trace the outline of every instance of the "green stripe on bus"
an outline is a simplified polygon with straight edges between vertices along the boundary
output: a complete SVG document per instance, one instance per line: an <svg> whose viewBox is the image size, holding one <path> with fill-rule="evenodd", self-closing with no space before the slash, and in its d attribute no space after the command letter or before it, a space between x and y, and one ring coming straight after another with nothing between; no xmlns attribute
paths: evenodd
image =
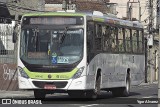
<svg viewBox="0 0 160 107"><path fill-rule="evenodd" d="M104 22L104 19L102 18L97 18L93 17L93 20L96 21L100 22Z"/></svg>
<svg viewBox="0 0 160 107"><path fill-rule="evenodd" d="M66 80L71 79L76 72L77 72L78 68L76 68L69 72L65 72L55 73L45 73L45 70L43 73L39 72L30 72L26 67L24 68L23 69L31 79L35 79L46 80ZM50 79L49 77L50 74Z"/></svg>

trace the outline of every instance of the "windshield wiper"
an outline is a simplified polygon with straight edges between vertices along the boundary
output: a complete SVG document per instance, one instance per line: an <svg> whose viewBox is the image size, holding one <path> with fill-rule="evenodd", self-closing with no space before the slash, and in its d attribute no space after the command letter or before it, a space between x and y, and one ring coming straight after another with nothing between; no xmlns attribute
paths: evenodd
<svg viewBox="0 0 160 107"><path fill-rule="evenodd" d="M68 28L69 27L65 27L64 31L60 40L60 44L62 44L67 34Z"/></svg>
<svg viewBox="0 0 160 107"><path fill-rule="evenodd" d="M39 42L38 33L39 31L37 27L35 30L35 50L37 53L38 49Z"/></svg>

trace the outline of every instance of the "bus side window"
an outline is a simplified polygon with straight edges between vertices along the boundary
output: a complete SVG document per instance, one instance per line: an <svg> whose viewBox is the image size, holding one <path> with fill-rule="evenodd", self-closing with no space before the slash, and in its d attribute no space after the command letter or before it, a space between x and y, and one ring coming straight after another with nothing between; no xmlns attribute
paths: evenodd
<svg viewBox="0 0 160 107"><path fill-rule="evenodd" d="M107 52L109 52L111 48L111 45L109 37L110 37L111 29L110 31L111 27L107 25L106 25L104 30L103 33L103 39L104 37L103 44L103 50Z"/></svg>
<svg viewBox="0 0 160 107"><path fill-rule="evenodd" d="M102 25L100 24L95 24L96 29L96 33L94 38L95 40L94 39L95 43L94 42L95 45L95 50L97 51L101 51L102 49Z"/></svg>
<svg viewBox="0 0 160 107"><path fill-rule="evenodd" d="M143 37L143 31L139 31L138 40L138 51L139 53L143 53L143 48L144 50L143 45L143 41L142 43L143 39L142 41Z"/></svg>
<svg viewBox="0 0 160 107"><path fill-rule="evenodd" d="M92 59L94 55L93 50L94 44L93 43L94 29L94 22L88 22L87 25L87 62L88 62Z"/></svg>
<svg viewBox="0 0 160 107"><path fill-rule="evenodd" d="M125 36L126 48L126 52L130 53L131 51L131 30L129 29L125 29Z"/></svg>
<svg viewBox="0 0 160 107"><path fill-rule="evenodd" d="M138 46L137 48L138 43L137 40L139 35L137 30L132 30L132 40L133 52L136 53L138 52L138 48L137 50Z"/></svg>
<svg viewBox="0 0 160 107"><path fill-rule="evenodd" d="M116 27L112 27L111 30L110 39L111 47L111 51L114 52L118 52L118 28Z"/></svg>
<svg viewBox="0 0 160 107"><path fill-rule="evenodd" d="M118 45L119 49L119 52L125 52L125 40L124 36L125 36L124 32L124 28L119 28L118 31L118 43L119 47Z"/></svg>
<svg viewBox="0 0 160 107"><path fill-rule="evenodd" d="M102 25L98 24L96 24L96 37L101 37L102 33Z"/></svg>

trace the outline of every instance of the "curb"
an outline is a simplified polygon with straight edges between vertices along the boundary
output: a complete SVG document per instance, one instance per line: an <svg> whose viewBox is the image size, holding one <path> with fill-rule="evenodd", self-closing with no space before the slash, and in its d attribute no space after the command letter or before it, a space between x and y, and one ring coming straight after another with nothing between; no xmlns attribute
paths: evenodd
<svg viewBox="0 0 160 107"><path fill-rule="evenodd" d="M156 84L158 84L158 81L156 81L152 83L148 82L149 83L141 83L137 86L149 85Z"/></svg>

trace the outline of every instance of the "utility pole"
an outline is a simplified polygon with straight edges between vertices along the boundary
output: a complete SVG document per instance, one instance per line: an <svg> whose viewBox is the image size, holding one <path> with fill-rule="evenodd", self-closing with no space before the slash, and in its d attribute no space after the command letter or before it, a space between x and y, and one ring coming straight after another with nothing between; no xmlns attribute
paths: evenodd
<svg viewBox="0 0 160 107"><path fill-rule="evenodd" d="M149 14L150 12L149 19L149 27L148 31L149 29L148 42L151 40L152 42L153 34L152 36L153 32L152 34L153 20L153 0L149 0L149 11L150 9ZM153 63L152 59L153 61L152 54L152 46L153 44L149 45L148 44L149 50L149 61L148 59L149 63L148 61L149 66L150 78L150 83L153 83L153 72L154 74L153 70L154 72L153 67Z"/></svg>
<svg viewBox="0 0 160 107"><path fill-rule="evenodd" d="M132 20L133 16L132 17L133 13L133 4L138 3L139 5L138 4L139 8L139 18L138 16L140 22L141 20L141 12L140 1L139 0L137 1L133 1L135 0L131 1L129 0L127 3L127 18L131 20Z"/></svg>
<svg viewBox="0 0 160 107"><path fill-rule="evenodd" d="M18 41L18 24L19 16L17 8L18 4L17 6L18 2L18 0L15 0L15 7L16 5L15 12L15 25L14 29L17 35L17 39ZM17 55L18 49L17 48L18 42L16 42L14 45L14 51L15 49L14 55L15 53L16 65L18 63L17 60Z"/></svg>
<svg viewBox="0 0 160 107"><path fill-rule="evenodd" d="M160 25L158 26L159 28L158 27L159 31L159 51L158 64L159 68L158 69L158 99L160 99ZM158 103L158 107L160 107L160 103Z"/></svg>
<svg viewBox="0 0 160 107"><path fill-rule="evenodd" d="M67 9L68 0L63 0L62 3L62 10L66 11Z"/></svg>
<svg viewBox="0 0 160 107"><path fill-rule="evenodd" d="M159 51L158 55L159 53L158 58L158 99L160 99L160 25L158 17L159 19L160 15L160 11L159 13L160 9L160 0L157 0L157 18L158 22L157 20L157 25L159 30L158 34L159 40L159 48L158 51L159 49L158 53ZM160 103L158 103L158 107L160 107Z"/></svg>

